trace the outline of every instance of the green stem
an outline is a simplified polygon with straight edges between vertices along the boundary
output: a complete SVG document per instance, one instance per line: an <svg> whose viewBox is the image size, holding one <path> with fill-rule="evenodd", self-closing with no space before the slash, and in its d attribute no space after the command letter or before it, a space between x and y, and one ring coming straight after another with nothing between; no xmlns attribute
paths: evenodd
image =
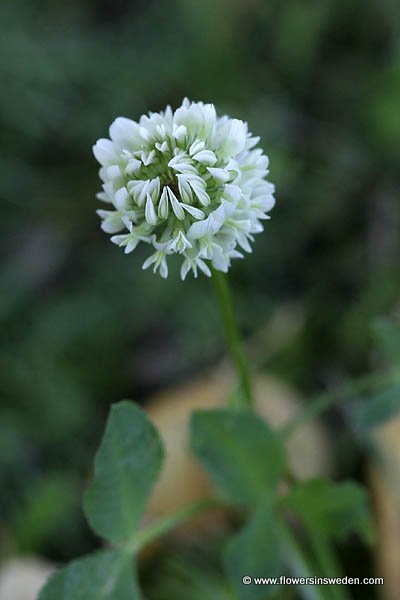
<svg viewBox="0 0 400 600"><path fill-rule="evenodd" d="M304 564L313 564L315 570L311 576L323 577L343 577L342 569L329 542L324 537L317 534L310 528L307 528L307 533L314 556L314 560L307 558L307 555L302 547L297 541L291 530L286 524L285 520L281 518L281 528L283 532L283 537L286 541L287 545L291 550L290 554L294 560L294 567L300 566L304 572ZM321 586L320 592L323 599L330 600L350 600L349 596L344 588L337 587L333 585ZM297 485L297 477L288 469L287 476L288 485ZM309 576L311 575L301 572L299 576ZM298 575L298 570L294 572Z"/></svg>
<svg viewBox="0 0 400 600"><path fill-rule="evenodd" d="M290 572L293 577L298 577L311 578L316 576L312 562L288 525L283 517L279 519L280 530L285 548L286 558ZM328 600L327 591L321 587L316 585L299 585L298 590L300 596L306 600Z"/></svg>
<svg viewBox="0 0 400 600"><path fill-rule="evenodd" d="M136 534L134 540L126 546L128 550L137 550L150 543L156 539L164 535L182 523L203 512L227 505L220 500L212 498L208 498L195 501L181 508L174 513L163 518Z"/></svg>
<svg viewBox="0 0 400 600"><path fill-rule="evenodd" d="M315 558L320 572L319 576L332 578L343 577L343 572L332 548L327 540L322 536L308 529L308 535ZM329 595L332 600L350 600L350 597L346 590L345 586L335 585L329 585Z"/></svg>
<svg viewBox="0 0 400 600"><path fill-rule="evenodd" d="M296 414L293 419L288 422L282 427L281 432L285 437L290 436L297 428L310 419L317 416L331 407L347 400L352 396L358 393L393 382L395 378L394 372L387 374L378 373L369 374L352 381L347 382L338 388L321 394L309 403Z"/></svg>
<svg viewBox="0 0 400 600"><path fill-rule="evenodd" d="M236 406L247 407L251 406L252 400L251 380L249 367L240 336L234 309L230 290L226 276L219 271L213 270L212 277L220 307L225 333L227 344L234 363L239 380L241 391L237 396L233 395L231 401Z"/></svg>

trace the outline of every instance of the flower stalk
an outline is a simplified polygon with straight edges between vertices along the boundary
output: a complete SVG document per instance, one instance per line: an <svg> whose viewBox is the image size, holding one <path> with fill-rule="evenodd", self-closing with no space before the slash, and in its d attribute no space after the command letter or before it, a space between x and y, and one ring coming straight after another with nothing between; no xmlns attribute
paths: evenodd
<svg viewBox="0 0 400 600"><path fill-rule="evenodd" d="M235 408L243 408L250 407L252 403L252 396L251 375L246 355L243 347L235 313L230 289L226 275L217 270L213 270L212 277L220 308L225 334L227 344L235 367L239 382L240 389L240 393L231 395L230 401Z"/></svg>

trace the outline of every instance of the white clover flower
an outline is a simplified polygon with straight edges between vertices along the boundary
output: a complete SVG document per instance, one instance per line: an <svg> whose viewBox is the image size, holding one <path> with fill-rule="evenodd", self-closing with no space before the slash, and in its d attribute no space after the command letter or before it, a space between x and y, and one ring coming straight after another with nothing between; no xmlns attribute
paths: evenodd
<svg viewBox="0 0 400 600"><path fill-rule="evenodd" d="M243 257L240 250L250 252L254 234L263 231L261 220L269 218L267 214L274 205L274 186L265 179L268 173L268 159L260 148L254 149L260 140L248 132L247 123L227 117L217 118L214 105L185 100L175 112L168 106L165 111L142 116L138 122L119 116L112 124L109 131L110 139L99 139L93 148L94 155L101 165L99 173L103 183L103 191L96 196L110 206L110 210L98 210L103 231L113 235L110 240L125 249L125 253L131 253L141 241L153 246L153 251L144 263L143 268L151 266L165 278L168 274L167 257L173 254L182 255L181 276L183 280L190 270L196 277L199 270L210 277L211 273L209 265L223 272L229 270L231 259Z"/></svg>

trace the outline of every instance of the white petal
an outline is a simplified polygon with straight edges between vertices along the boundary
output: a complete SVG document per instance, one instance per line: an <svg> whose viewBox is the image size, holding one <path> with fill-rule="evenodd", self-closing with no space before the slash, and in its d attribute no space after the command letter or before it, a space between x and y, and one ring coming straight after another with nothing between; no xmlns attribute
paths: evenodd
<svg viewBox="0 0 400 600"><path fill-rule="evenodd" d="M185 125L189 131L197 132L200 128L203 120L201 111L199 106L195 103L191 103L187 108L182 106L175 111L174 118L175 123L181 125Z"/></svg>
<svg viewBox="0 0 400 600"><path fill-rule="evenodd" d="M142 266L143 271L144 270L146 269L154 263L156 262L158 252L156 252L153 254L145 260Z"/></svg>
<svg viewBox="0 0 400 600"><path fill-rule="evenodd" d="M193 246L185 236L181 230L178 234L175 238L175 239L170 242L167 249L173 252L182 253L188 248L192 248Z"/></svg>
<svg viewBox="0 0 400 600"><path fill-rule="evenodd" d="M230 119L225 123L223 124L218 133L220 144L219 153L223 156L235 156L241 152L244 148L246 143L247 128L243 121L236 119Z"/></svg>
<svg viewBox="0 0 400 600"><path fill-rule="evenodd" d="M167 219L168 218L169 210L169 203L167 189L165 186L162 191L158 207L158 213L159 217L163 219Z"/></svg>
<svg viewBox="0 0 400 600"><path fill-rule="evenodd" d="M229 267L230 262L228 257L220 246L214 243L213 248L212 261L212 265L218 270L223 272L227 272Z"/></svg>
<svg viewBox="0 0 400 600"><path fill-rule="evenodd" d="M267 156L263 155L257 159L256 165L258 170L259 169L264 171L268 168L269 162L269 160Z"/></svg>
<svg viewBox="0 0 400 600"><path fill-rule="evenodd" d="M107 167L106 171L107 173L107 177L110 179L114 179L119 177L122 175L120 167L117 165L113 165L108 167Z"/></svg>
<svg viewBox="0 0 400 600"><path fill-rule="evenodd" d="M174 114L174 122L185 125L191 133L195 132L200 139L205 139L209 136L213 129L216 121L216 115L214 106L210 104L205 105L201 102L195 102L191 103L186 103L176 110Z"/></svg>
<svg viewBox="0 0 400 600"><path fill-rule="evenodd" d="M246 149L249 150L251 149L259 143L260 139L260 137L258 136L252 136L250 135L252 134L248 135L246 142Z"/></svg>
<svg viewBox="0 0 400 600"><path fill-rule="evenodd" d="M193 142L189 149L189 154L192 156L197 153L205 149L205 145L204 141L199 140L195 140L197 141Z"/></svg>
<svg viewBox="0 0 400 600"><path fill-rule="evenodd" d="M210 198L203 186L200 186L197 182L190 180L189 179L189 183L195 194L203 206L206 206L210 204Z"/></svg>
<svg viewBox="0 0 400 600"><path fill-rule="evenodd" d="M195 168L191 163L189 158L180 154L175 156L168 162L168 166L179 172L184 173L188 173L197 174L197 170Z"/></svg>
<svg viewBox="0 0 400 600"><path fill-rule="evenodd" d="M193 158L199 162L200 162L204 164L212 166L213 165L217 162L217 159L215 155L212 151L208 150L204 150L194 154Z"/></svg>
<svg viewBox="0 0 400 600"><path fill-rule="evenodd" d="M101 138L96 143L93 147L93 153L96 159L101 165L106 166L110 166L119 160L113 143L109 139Z"/></svg>
<svg viewBox="0 0 400 600"><path fill-rule="evenodd" d="M223 208L224 214L225 215L224 220L226 220L232 216L236 209L236 205L234 203L226 201L222 198L221 201L221 207Z"/></svg>
<svg viewBox="0 0 400 600"><path fill-rule="evenodd" d="M129 192L137 203L141 202L143 204L145 198L147 194L148 185L150 180L130 180L127 184L127 188Z"/></svg>
<svg viewBox="0 0 400 600"><path fill-rule="evenodd" d="M154 160L155 155L155 151L153 150L149 151L151 152L147 152L143 151L141 155L141 158L144 165L147 166L153 162Z"/></svg>
<svg viewBox="0 0 400 600"><path fill-rule="evenodd" d="M152 179L149 184L148 192L151 196L154 202L157 203L159 198L160 192L160 179L161 178L157 177L153 179Z"/></svg>
<svg viewBox="0 0 400 600"><path fill-rule="evenodd" d="M164 139L166 135L166 128L164 124L162 124L156 126L156 130L157 134L162 138L160 139Z"/></svg>
<svg viewBox="0 0 400 600"><path fill-rule="evenodd" d="M145 218L147 222L151 225L156 225L157 223L157 216L155 210L153 201L150 195L151 194L147 194L147 198L145 210Z"/></svg>
<svg viewBox="0 0 400 600"><path fill-rule="evenodd" d="M166 258L165 255L161 262L159 268L161 277L166 278L168 277L168 267Z"/></svg>
<svg viewBox="0 0 400 600"><path fill-rule="evenodd" d="M116 143L118 147L122 148L128 146L128 148L131 144L136 142L138 138L137 131L138 133L138 124L132 120L124 117L117 117L111 125L109 131L111 139Z"/></svg>
<svg viewBox="0 0 400 600"><path fill-rule="evenodd" d="M253 220L252 223L250 231L250 233L261 233L264 229L263 225L257 220Z"/></svg>
<svg viewBox="0 0 400 600"><path fill-rule="evenodd" d="M126 241L129 235L130 234L124 234L122 235L115 235L111 237L111 242L119 246L123 245Z"/></svg>
<svg viewBox="0 0 400 600"><path fill-rule="evenodd" d="M182 220L185 218L185 214L183 209L181 205L173 192L169 186L167 186L169 197L173 211L177 219Z"/></svg>
<svg viewBox="0 0 400 600"><path fill-rule="evenodd" d="M225 168L229 173L230 175L230 179L235 180L240 178L241 176L241 169L239 166L238 161L232 158L231 158Z"/></svg>
<svg viewBox="0 0 400 600"><path fill-rule="evenodd" d="M189 260L186 258L183 262L181 267L180 274L182 280L185 280L186 277L191 268Z"/></svg>
<svg viewBox="0 0 400 600"><path fill-rule="evenodd" d="M214 235L217 233L222 226L226 218L225 208L224 205L221 205L214 211L205 219L192 224L189 229L187 233L189 239L199 239L209 234Z"/></svg>
<svg viewBox="0 0 400 600"><path fill-rule="evenodd" d="M185 203L181 203L181 206L192 216L197 219L204 219L205 217L205 213L199 209Z"/></svg>
<svg viewBox="0 0 400 600"><path fill-rule="evenodd" d="M121 218L122 221L127 229L131 232L133 227L133 223L130 219L136 219L136 215L135 211L125 211L125 212Z"/></svg>
<svg viewBox="0 0 400 600"><path fill-rule="evenodd" d="M224 189L222 197L226 200L235 204L240 200L242 193L239 187L235 185L230 184L226 184Z"/></svg>
<svg viewBox="0 0 400 600"><path fill-rule="evenodd" d="M198 258L197 260L197 264L200 269L207 277L211 277L211 272L209 268L206 264L202 259Z"/></svg>
<svg viewBox="0 0 400 600"><path fill-rule="evenodd" d="M136 201L137 203L140 207L144 206L145 203L147 198L148 191L150 184L150 180L147 180L143 182L141 187L139 187L139 192L136 197Z"/></svg>
<svg viewBox="0 0 400 600"><path fill-rule="evenodd" d="M127 167L126 165L125 169L126 173L130 175L139 171L142 165L141 161L134 158L133 158L128 161Z"/></svg>
<svg viewBox="0 0 400 600"><path fill-rule="evenodd" d="M178 141L182 142L187 134L187 128L183 125L174 125L173 130L173 135Z"/></svg>
<svg viewBox="0 0 400 600"><path fill-rule="evenodd" d="M197 222L191 225L188 231L188 235L192 240L199 239L203 237L209 233L209 221L210 220L206 219L205 220Z"/></svg>
<svg viewBox="0 0 400 600"><path fill-rule="evenodd" d="M110 211L110 214L103 220L101 224L101 228L104 232L112 234L112 233L116 233L120 231L124 228L124 225L121 218L121 214L117 211L113 212Z"/></svg>
<svg viewBox="0 0 400 600"><path fill-rule="evenodd" d="M128 208L128 205L129 195L127 190L124 186L123 188L121 188L115 192L114 201L115 206L120 210L124 210Z"/></svg>
<svg viewBox="0 0 400 600"><path fill-rule="evenodd" d="M105 183L102 185L104 191L110 200L112 202L114 199L114 187L112 182L109 181Z"/></svg>
<svg viewBox="0 0 400 600"><path fill-rule="evenodd" d="M104 219L108 217L109 215L114 214L115 214L115 211L110 211L101 209L97 209L99 210L96 210L96 214L102 219Z"/></svg>
<svg viewBox="0 0 400 600"><path fill-rule="evenodd" d="M270 195L268 195L265 197L251 199L251 207L255 207L259 208L265 212L269 211L273 208L275 204L275 200L274 196Z"/></svg>
<svg viewBox="0 0 400 600"><path fill-rule="evenodd" d="M212 103L203 105L202 109L204 122L204 127L203 125L204 133L208 136L212 136L212 134L217 118L215 107Z"/></svg>
<svg viewBox="0 0 400 600"><path fill-rule="evenodd" d="M207 169L217 183L225 183L230 179L230 175L229 174L226 170L222 168L218 168L208 167Z"/></svg>
<svg viewBox="0 0 400 600"><path fill-rule="evenodd" d="M193 193L191 188L188 182L187 175L181 174L177 174L179 192L180 194L182 199L186 202L192 202L193 197Z"/></svg>
<svg viewBox="0 0 400 600"><path fill-rule="evenodd" d="M237 239L238 243L246 252L251 253L252 253L252 249L246 236L244 235L239 235Z"/></svg>
<svg viewBox="0 0 400 600"><path fill-rule="evenodd" d="M155 145L156 149L163 153L167 152L169 150L168 143L165 141L164 141L161 143L157 142Z"/></svg>
<svg viewBox="0 0 400 600"><path fill-rule="evenodd" d="M102 201L102 202L111 203L111 200L108 195L104 192L100 192L96 194L96 198Z"/></svg>
<svg viewBox="0 0 400 600"><path fill-rule="evenodd" d="M145 127L141 126L140 128L139 126L139 130L140 136L144 139L142 140L148 141L152 138L151 137L150 133Z"/></svg>
<svg viewBox="0 0 400 600"><path fill-rule="evenodd" d="M136 248L140 241L140 239L136 237L132 236L129 240L125 247L125 254L128 254L132 252Z"/></svg>

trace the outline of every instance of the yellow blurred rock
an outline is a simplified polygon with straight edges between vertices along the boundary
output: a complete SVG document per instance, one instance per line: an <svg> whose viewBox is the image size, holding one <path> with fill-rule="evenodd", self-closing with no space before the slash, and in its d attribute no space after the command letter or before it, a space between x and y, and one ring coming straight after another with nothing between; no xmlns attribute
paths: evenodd
<svg viewBox="0 0 400 600"><path fill-rule="evenodd" d="M162 472L151 497L146 517L147 521L163 516L196 499L210 495L212 491L211 482L195 458L189 454L188 430L190 414L195 409L205 409L224 405L225 400L235 381L234 375L224 368L189 383L159 394L150 401L146 408L151 419L159 429L166 448L166 458ZM287 447L290 465L293 472L300 479L331 472L331 455L329 442L325 431L318 422L312 421L303 426L290 437ZM274 427L279 427L296 413L302 404L301 398L293 389L275 378L264 375L257 375L254 384L255 408L258 413ZM199 523L209 522L206 516ZM214 523L220 518L214 514Z"/></svg>
<svg viewBox="0 0 400 600"><path fill-rule="evenodd" d="M11 558L0 566L0 600L36 600L38 593L48 578L54 570L54 567L45 561L35 558Z"/></svg>

